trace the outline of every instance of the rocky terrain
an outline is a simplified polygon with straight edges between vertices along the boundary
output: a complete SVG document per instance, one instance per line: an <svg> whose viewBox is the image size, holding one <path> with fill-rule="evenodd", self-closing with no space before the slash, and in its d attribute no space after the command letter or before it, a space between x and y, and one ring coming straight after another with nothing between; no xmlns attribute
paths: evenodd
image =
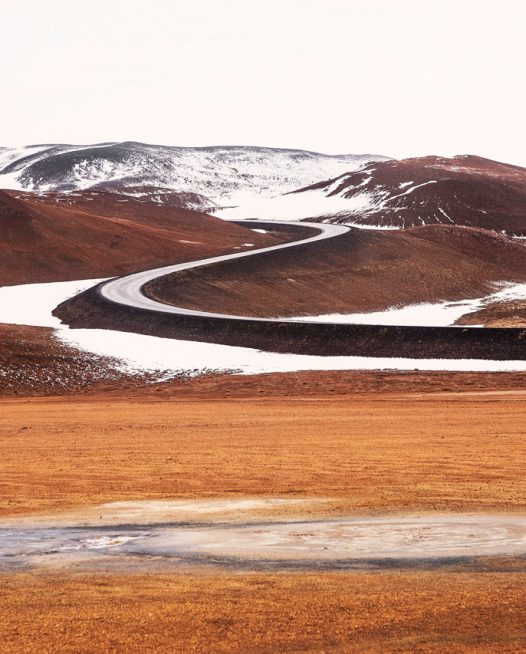
<svg viewBox="0 0 526 654"><path fill-rule="evenodd" d="M131 385L131 376L120 370L118 361L95 356L65 346L56 340L52 329L17 325L0 324L0 396L78 394L94 388L103 391Z"/></svg>

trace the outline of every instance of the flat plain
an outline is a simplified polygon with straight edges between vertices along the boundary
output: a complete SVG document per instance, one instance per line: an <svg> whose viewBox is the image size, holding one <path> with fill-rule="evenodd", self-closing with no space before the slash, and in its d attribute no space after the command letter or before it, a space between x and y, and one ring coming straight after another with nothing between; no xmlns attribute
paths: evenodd
<svg viewBox="0 0 526 654"><path fill-rule="evenodd" d="M233 378L218 385L210 380L143 391L50 398L4 398L0 404L0 510L2 518L85 509L106 502L133 500L279 498L308 500L300 509L283 505L282 516L308 518L440 512L526 512L525 393L521 376L511 378L510 384L488 381L467 392L452 388L435 389L433 383L403 381L385 374L386 383L372 392L349 392L349 383L334 383L323 392L308 373L287 387L288 376L268 376L258 385L266 391L263 399L251 390L251 379ZM20 571L2 574L0 639L7 652L45 651L54 652L239 652L316 651L337 652L521 652L526 648L524 568L519 560L489 559L485 567L451 566L440 569L388 569L384 571L258 571L192 566L176 571L157 569L151 573L84 569Z"/></svg>

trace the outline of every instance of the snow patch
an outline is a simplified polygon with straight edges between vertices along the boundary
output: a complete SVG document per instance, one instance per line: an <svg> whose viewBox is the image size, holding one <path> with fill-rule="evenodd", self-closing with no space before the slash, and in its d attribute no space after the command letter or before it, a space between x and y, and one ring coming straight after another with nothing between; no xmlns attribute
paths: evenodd
<svg viewBox="0 0 526 654"><path fill-rule="evenodd" d="M438 207L438 209L449 222L454 224L454 222L452 218L440 207Z"/></svg>
<svg viewBox="0 0 526 654"><path fill-rule="evenodd" d="M41 283L0 287L0 322L10 324L58 328L62 327L60 320L52 315L53 309L64 301L105 280L101 279L89 279L63 282Z"/></svg>
<svg viewBox="0 0 526 654"><path fill-rule="evenodd" d="M352 218L353 214L357 219L364 214L377 211L382 208L388 194L382 191L363 191L350 197L327 195L325 190L317 189L312 189L305 191L252 201L241 206L215 210L213 214L225 220L253 219L299 221L329 216L342 216L342 222L348 225L366 229L399 229L391 226L363 224Z"/></svg>
<svg viewBox="0 0 526 654"><path fill-rule="evenodd" d="M307 322L330 322L344 324L357 324L442 327L454 325L458 319L465 315L475 312L490 304L498 302L507 302L515 300L526 300L526 284L513 284L505 282L497 282L499 290L489 295L483 297L449 302L411 304L400 308L393 308L376 312L345 314L326 314L314 316L302 316L285 319Z"/></svg>
<svg viewBox="0 0 526 654"><path fill-rule="evenodd" d="M407 190L400 194L391 196L390 199L395 199L400 197L405 196L411 193L417 189L425 186L431 184L437 183L439 181L437 180L431 180L426 182L425 182L407 189Z"/></svg>

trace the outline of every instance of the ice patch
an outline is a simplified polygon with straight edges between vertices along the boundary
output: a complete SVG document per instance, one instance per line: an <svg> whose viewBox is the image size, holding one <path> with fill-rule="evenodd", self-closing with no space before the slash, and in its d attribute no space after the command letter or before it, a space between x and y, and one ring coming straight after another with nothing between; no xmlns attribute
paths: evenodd
<svg viewBox="0 0 526 654"><path fill-rule="evenodd" d="M404 568L412 561L418 565L424 559L436 565L467 557L510 556L524 557L526 553L526 516L509 514L436 513L365 517L341 516L330 519L269 519L262 515L249 516L246 522L212 516L205 525L198 523L200 515L189 513L186 524L138 522L111 527L89 522L80 529L77 525L63 522L58 526L44 529L38 522L26 520L24 525L5 529L0 522L0 560L4 570L13 565L76 565L102 563L107 571L109 566L129 563L133 560L140 566L148 563L148 557L156 557L156 564L179 563L183 558L189 562L232 565L235 560L251 564L274 562L301 561L304 566L311 564L319 571L319 561L367 565L366 569L378 566L385 569L385 560L404 561ZM147 513L138 517L149 518ZM468 567L474 562L468 559Z"/></svg>
<svg viewBox="0 0 526 654"><path fill-rule="evenodd" d="M121 546L143 537L141 536L121 536L114 535L110 536L101 536L83 539L71 544L67 544L57 548L57 551L66 551L71 550L75 551L86 550L103 550Z"/></svg>

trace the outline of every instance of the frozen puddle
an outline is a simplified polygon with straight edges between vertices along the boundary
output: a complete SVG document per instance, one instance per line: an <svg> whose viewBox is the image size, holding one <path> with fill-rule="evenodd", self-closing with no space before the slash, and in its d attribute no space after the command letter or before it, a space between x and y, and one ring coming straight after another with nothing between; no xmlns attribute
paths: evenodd
<svg viewBox="0 0 526 654"><path fill-rule="evenodd" d="M195 529L157 536L154 546L167 553L173 548L178 552L195 553L206 556L219 556L231 558L277 560L352 560L369 561L391 559L434 559L499 555L513 555L526 554L526 518L495 516L476 516L445 515L428 517L382 518L290 523L223 528Z"/></svg>
<svg viewBox="0 0 526 654"><path fill-rule="evenodd" d="M6 570L16 566L103 564L106 569L110 565L145 565L153 560L160 564L202 564L256 566L263 564L316 566L321 563L358 566L402 562L406 565L426 561L438 564L454 560L493 556L526 556L526 516L507 515L447 514L301 521L256 517L250 512L259 508L245 504L239 506L244 521L229 522L222 513L215 518L204 517L199 506L187 508L194 520L140 524L126 523L103 526L84 524L45 526L31 525L27 520L0 529L0 569Z"/></svg>

